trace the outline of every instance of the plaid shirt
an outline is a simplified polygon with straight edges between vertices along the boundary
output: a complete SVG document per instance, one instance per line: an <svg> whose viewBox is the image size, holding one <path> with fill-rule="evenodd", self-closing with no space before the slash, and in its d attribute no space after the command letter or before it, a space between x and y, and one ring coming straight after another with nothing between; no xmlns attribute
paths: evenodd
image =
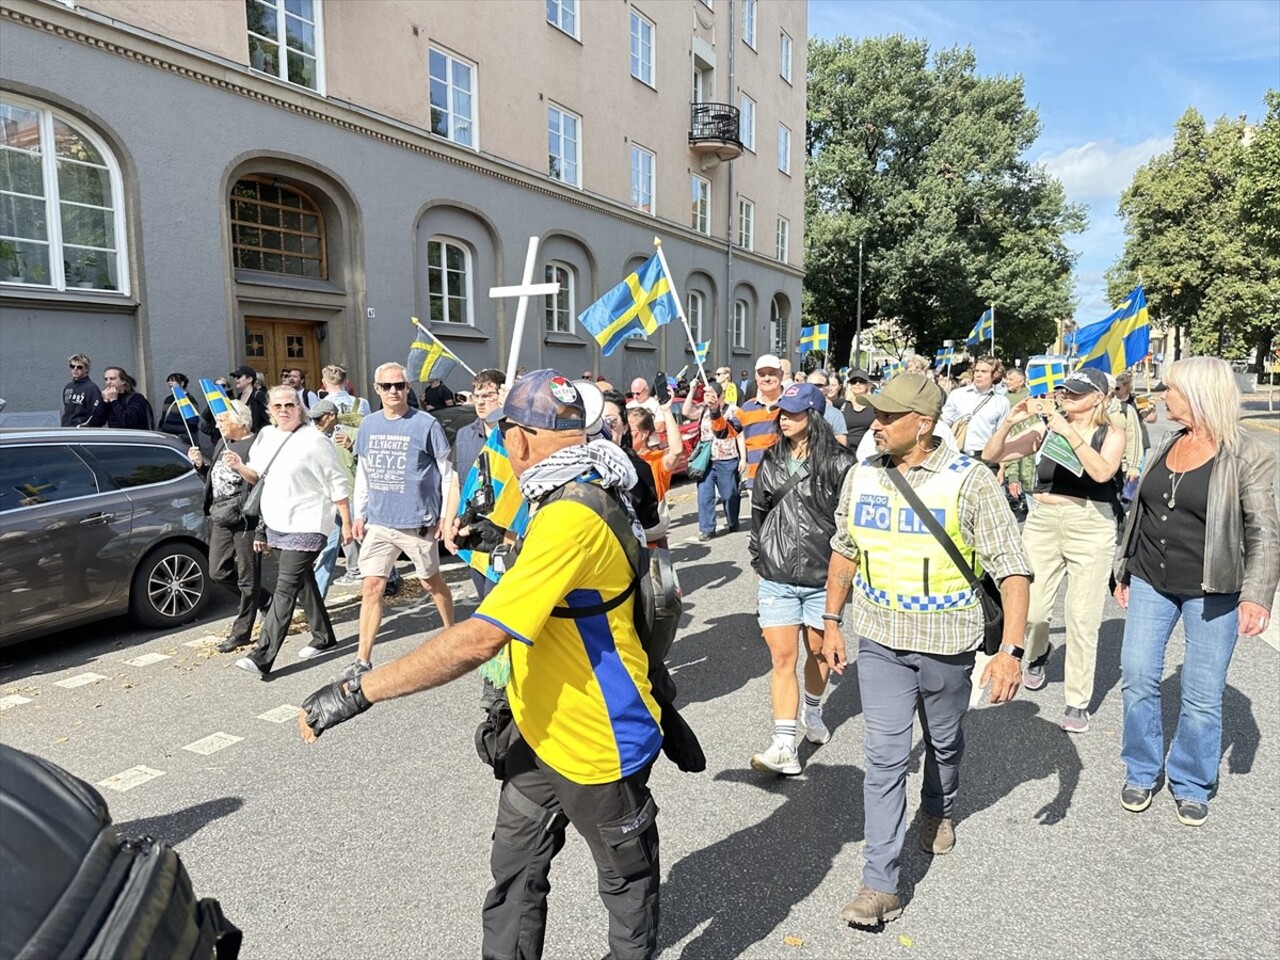
<svg viewBox="0 0 1280 960"><path fill-rule="evenodd" d="M885 609L875 606L857 589L852 591L852 627L855 633L892 649L938 655L955 655L979 648L985 622L980 604L958 609L927 612ZM963 542L976 551L983 567L997 582L1010 575L1031 575L1020 532L1003 493L989 469L972 469L964 480L959 495L960 529ZM861 470L876 470L877 480L888 496L898 496L897 489L885 474L880 457L856 465L847 475L836 513L836 531L829 543L834 551L856 562L861 552L849 532L848 517L855 473ZM927 475L941 471L959 455L941 443L923 462L909 468L905 476L912 488L919 487Z"/></svg>

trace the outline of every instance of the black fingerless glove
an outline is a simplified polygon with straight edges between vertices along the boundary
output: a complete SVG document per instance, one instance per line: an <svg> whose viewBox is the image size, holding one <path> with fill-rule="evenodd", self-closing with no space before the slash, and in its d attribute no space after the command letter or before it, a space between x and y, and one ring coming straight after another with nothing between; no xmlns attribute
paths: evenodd
<svg viewBox="0 0 1280 960"><path fill-rule="evenodd" d="M368 710L372 704L363 693L358 676L350 680L338 680L316 691L304 700L302 707L308 727L319 737L324 731Z"/></svg>

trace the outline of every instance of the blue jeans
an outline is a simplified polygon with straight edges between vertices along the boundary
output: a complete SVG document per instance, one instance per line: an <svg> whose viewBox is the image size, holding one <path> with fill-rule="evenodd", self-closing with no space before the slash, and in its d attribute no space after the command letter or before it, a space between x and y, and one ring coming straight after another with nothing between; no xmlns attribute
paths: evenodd
<svg viewBox="0 0 1280 960"><path fill-rule="evenodd" d="M1121 757L1126 766L1126 783L1145 789L1154 789L1163 764L1170 790L1175 798L1206 802L1218 779L1222 736L1222 702L1227 670L1238 636L1238 594L1210 594L1196 599L1163 594L1139 577L1132 577L1122 651L1123 736ZM1180 616L1183 622L1186 646L1181 678L1181 707L1170 750L1165 759L1160 689L1167 643Z"/></svg>
<svg viewBox="0 0 1280 960"><path fill-rule="evenodd" d="M715 500L717 491L723 503L728 526L732 529L737 527L739 520L738 460L734 459L712 460L710 471L697 485L698 520L699 532L709 534L714 533L716 525L715 512Z"/></svg>
<svg viewBox="0 0 1280 960"><path fill-rule="evenodd" d="M323 548L315 562L315 578L320 598L325 598L332 580L341 543L341 523L334 524L325 547Z"/></svg>

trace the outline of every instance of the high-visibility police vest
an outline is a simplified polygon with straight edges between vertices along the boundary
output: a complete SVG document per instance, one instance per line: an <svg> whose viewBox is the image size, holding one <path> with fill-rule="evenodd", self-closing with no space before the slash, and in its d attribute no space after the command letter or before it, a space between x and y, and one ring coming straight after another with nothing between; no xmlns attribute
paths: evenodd
<svg viewBox="0 0 1280 960"><path fill-rule="evenodd" d="M854 587L870 605L881 609L923 612L969 608L978 602L978 597L932 533L895 487L883 487L878 470L865 462L855 467L851 502L848 513L848 531L859 547L860 555ZM958 454L941 471L926 474L927 480L912 489L939 522L978 576L983 571L974 551L963 542L960 530L959 501L961 488L971 470L987 468L975 459Z"/></svg>

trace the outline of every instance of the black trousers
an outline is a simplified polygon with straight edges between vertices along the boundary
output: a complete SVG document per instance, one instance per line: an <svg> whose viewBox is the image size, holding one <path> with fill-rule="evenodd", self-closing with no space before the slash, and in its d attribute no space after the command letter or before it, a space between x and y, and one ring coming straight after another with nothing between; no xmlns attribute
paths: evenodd
<svg viewBox="0 0 1280 960"><path fill-rule="evenodd" d="M269 671L282 645L290 624L295 606L300 601L312 634L312 646L325 647L336 645L336 639L327 610L318 590L314 575L313 564L320 551L280 550L276 588L270 606L264 615L259 640L246 656L265 671Z"/></svg>
<svg viewBox="0 0 1280 960"><path fill-rule="evenodd" d="M493 839L491 866L494 883L484 902L482 955L485 960L535 960L543 955L550 864L563 846L568 823L585 839L597 867L599 895L609 914L609 947L612 960L646 960L656 954L659 913L659 840L656 822L657 808L648 789L649 767L624 779L609 784L583 785L567 780L538 759L522 739L515 740L508 755Z"/></svg>
<svg viewBox="0 0 1280 960"><path fill-rule="evenodd" d="M266 598L261 595L261 555L253 550L254 531L245 529L231 530L210 523L209 562L211 579L239 599L238 613L231 629L231 638L242 644L249 642L257 610L263 605Z"/></svg>

